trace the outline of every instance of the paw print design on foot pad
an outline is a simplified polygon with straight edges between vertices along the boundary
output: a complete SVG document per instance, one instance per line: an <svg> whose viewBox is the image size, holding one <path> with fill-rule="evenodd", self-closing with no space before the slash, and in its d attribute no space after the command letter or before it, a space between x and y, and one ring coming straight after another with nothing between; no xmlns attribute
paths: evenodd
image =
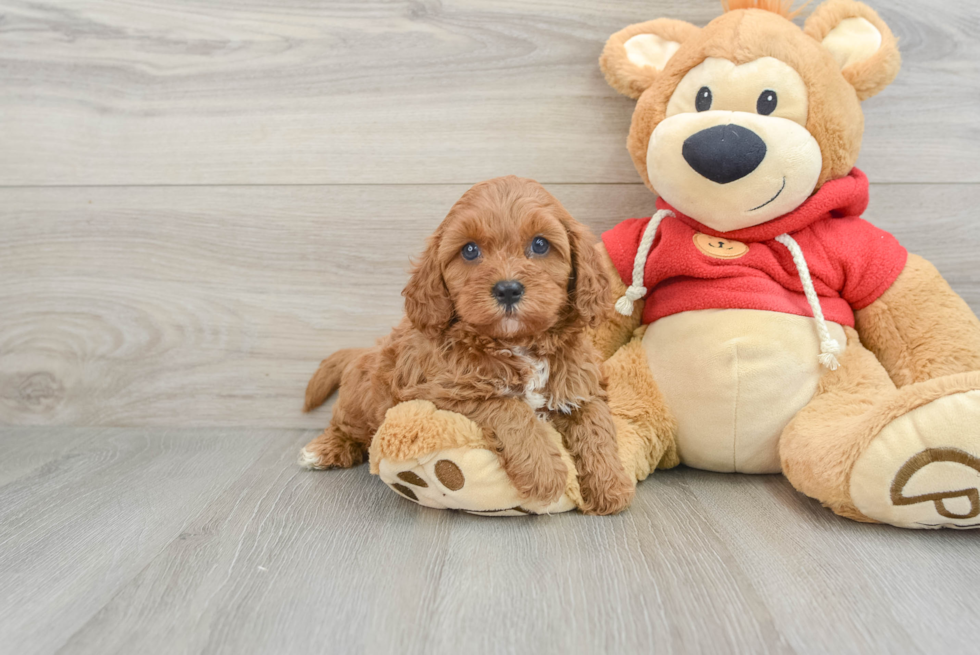
<svg viewBox="0 0 980 655"><path fill-rule="evenodd" d="M902 527L917 528L948 528L961 529L980 528L980 396L980 391L968 391L940 397L920 406L893 420L882 429L855 464L851 474L851 495L857 509L870 518Z"/></svg>
<svg viewBox="0 0 980 655"><path fill-rule="evenodd" d="M479 427L463 415L436 409L432 402L416 400L402 403L389 410L383 424L375 436L370 449L371 472L378 475L393 490L404 498L430 508L459 510L486 516L515 516L565 512L576 508L581 500L572 458L562 449L563 455L569 474L566 491L558 501L551 503L528 500L520 495L501 466L499 458L488 446ZM556 443L561 444L561 436L554 432Z"/></svg>
<svg viewBox="0 0 980 655"><path fill-rule="evenodd" d="M384 458L379 464L379 477L397 493L410 500L431 508L461 510L474 514L490 516L513 516L558 513L574 509L575 505L566 493L556 503L544 504L521 498L500 465L496 454L486 449L475 449L462 447L438 451L410 461L392 461Z"/></svg>

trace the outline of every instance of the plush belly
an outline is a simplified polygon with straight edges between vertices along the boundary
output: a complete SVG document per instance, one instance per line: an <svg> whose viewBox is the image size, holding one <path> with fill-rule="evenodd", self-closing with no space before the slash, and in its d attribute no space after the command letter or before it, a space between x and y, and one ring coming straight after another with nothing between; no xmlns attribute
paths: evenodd
<svg viewBox="0 0 980 655"><path fill-rule="evenodd" d="M778 452L778 439L784 427L813 396L823 369L817 360L821 349L813 318L759 310L722 309L685 312L660 319L649 326L644 337L644 346L653 375L678 423L678 450L682 463L697 468L724 472L775 473L781 470ZM846 341L843 329L838 323L828 323L831 334L843 347Z"/></svg>

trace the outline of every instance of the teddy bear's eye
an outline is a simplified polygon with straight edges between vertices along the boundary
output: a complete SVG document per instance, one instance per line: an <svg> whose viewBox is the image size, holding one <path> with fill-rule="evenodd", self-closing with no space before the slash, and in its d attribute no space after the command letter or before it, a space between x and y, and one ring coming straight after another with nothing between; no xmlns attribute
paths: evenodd
<svg viewBox="0 0 980 655"><path fill-rule="evenodd" d="M712 100L712 94L709 88L704 86L699 89L696 97L695 104L696 110L699 112L706 111L711 108Z"/></svg>
<svg viewBox="0 0 980 655"><path fill-rule="evenodd" d="M757 101L757 112L761 115L770 115L775 111L777 104L777 95L775 91L769 90L765 90L760 95Z"/></svg>

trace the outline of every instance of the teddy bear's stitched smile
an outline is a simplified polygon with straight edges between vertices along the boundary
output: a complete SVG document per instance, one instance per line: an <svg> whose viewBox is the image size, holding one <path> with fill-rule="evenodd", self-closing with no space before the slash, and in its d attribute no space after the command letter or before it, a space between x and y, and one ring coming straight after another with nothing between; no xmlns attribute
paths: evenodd
<svg viewBox="0 0 980 655"><path fill-rule="evenodd" d="M782 183L781 187L777 193L768 201L759 206L749 210L750 211L755 211L760 209L768 205L777 199L781 195L783 191L786 187L786 178L787 177L783 176Z"/></svg>

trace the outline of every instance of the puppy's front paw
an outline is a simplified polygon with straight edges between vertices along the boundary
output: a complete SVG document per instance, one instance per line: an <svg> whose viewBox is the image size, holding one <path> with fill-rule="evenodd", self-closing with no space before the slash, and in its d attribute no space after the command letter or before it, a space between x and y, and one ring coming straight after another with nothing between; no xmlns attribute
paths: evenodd
<svg viewBox="0 0 980 655"><path fill-rule="evenodd" d="M600 480L593 476L579 478L583 499L582 512L587 514L602 515L616 514L627 508L635 495L635 482L622 472L609 479Z"/></svg>
<svg viewBox="0 0 980 655"><path fill-rule="evenodd" d="M527 463L516 470L514 466L504 467L515 487L522 497L532 500L547 503L552 503L558 500L566 490L568 474L568 470L559 457L545 459L539 462Z"/></svg>

